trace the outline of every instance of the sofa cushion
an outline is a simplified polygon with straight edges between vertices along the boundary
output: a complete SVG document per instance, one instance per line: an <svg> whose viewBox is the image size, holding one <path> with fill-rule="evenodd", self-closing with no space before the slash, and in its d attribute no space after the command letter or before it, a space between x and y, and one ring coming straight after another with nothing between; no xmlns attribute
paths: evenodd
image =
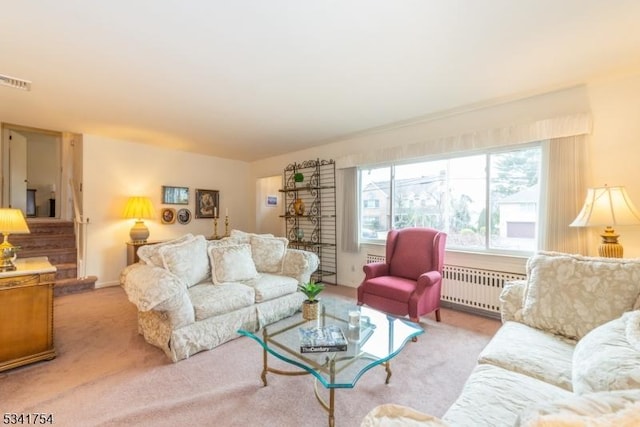
<svg viewBox="0 0 640 427"><path fill-rule="evenodd" d="M208 250L211 264L212 280L214 284L218 284L226 282L234 282L253 279L259 276L255 266L251 253L251 246L248 244L236 245L210 246Z"/></svg>
<svg viewBox="0 0 640 427"><path fill-rule="evenodd" d="M500 328L479 356L478 363L487 363L530 376L570 391L572 390L572 360L576 342L558 335L553 334L516 322L508 321Z"/></svg>
<svg viewBox="0 0 640 427"><path fill-rule="evenodd" d="M255 290L255 302L259 303L277 298L282 296L296 292L298 283L297 280L291 277L266 273L262 273L257 278L247 281L242 282Z"/></svg>
<svg viewBox="0 0 640 427"><path fill-rule="evenodd" d="M189 233L185 235L175 239L160 243L145 245L138 248L137 253L139 260L144 263L149 265L153 265L159 267L163 267L163 263L159 253L159 251L162 247L188 241L194 238L193 234Z"/></svg>
<svg viewBox="0 0 640 427"><path fill-rule="evenodd" d="M242 244L249 243L252 236L271 237L275 236L272 234L262 234L250 233L235 229L232 229L230 233L230 238L237 242L238 244Z"/></svg>
<svg viewBox="0 0 640 427"><path fill-rule="evenodd" d="M578 395L550 402L540 403L525 409L520 416L516 425L521 427L572 426L613 427L636 426L640 417L640 390L625 390Z"/></svg>
<svg viewBox="0 0 640 427"><path fill-rule="evenodd" d="M441 419L454 427L480 427L513 426L523 409L532 404L569 397L572 393L563 389L527 376L487 364L476 366L464 386L461 394Z"/></svg>
<svg viewBox="0 0 640 427"><path fill-rule="evenodd" d="M192 239L160 247L158 251L163 264L163 267L181 279L189 287L201 282L209 277L210 273L210 268L206 248L206 239L200 235Z"/></svg>
<svg viewBox="0 0 640 427"><path fill-rule="evenodd" d="M573 358L573 387L575 392L580 394L592 392L640 388L640 342L637 341L637 337L640 333L640 311L627 312L619 318L609 322L594 329L578 342Z"/></svg>
<svg viewBox="0 0 640 427"><path fill-rule="evenodd" d="M252 288L239 283L224 283L217 286L207 282L192 287L188 291L190 297L194 308L196 321L207 319L211 317L228 313L241 308L253 305L255 296Z"/></svg>
<svg viewBox="0 0 640 427"><path fill-rule="evenodd" d="M560 334L573 339L579 339L596 327L620 316L625 312L632 309L640 293L640 260L586 257L559 253L542 252L528 259L527 268L528 279L524 297L522 317L524 323L537 328Z"/></svg>
<svg viewBox="0 0 640 427"><path fill-rule="evenodd" d="M288 243L288 239L276 237L251 236L250 240L252 256L258 272L273 273L281 273Z"/></svg>

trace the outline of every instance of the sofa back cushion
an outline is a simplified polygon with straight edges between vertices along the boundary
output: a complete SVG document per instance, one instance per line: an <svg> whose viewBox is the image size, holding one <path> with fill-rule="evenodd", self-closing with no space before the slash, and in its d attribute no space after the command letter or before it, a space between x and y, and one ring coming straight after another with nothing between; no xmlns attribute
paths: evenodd
<svg viewBox="0 0 640 427"><path fill-rule="evenodd" d="M580 339L596 327L621 316L624 312L632 310L640 293L640 260L599 258L550 252L542 252L531 257L527 264L527 284L524 296L522 316L523 323L574 339Z"/></svg>
<svg viewBox="0 0 640 427"><path fill-rule="evenodd" d="M618 318L594 329L577 343L573 357L572 379L574 392L580 394L594 392L640 388L640 311L631 311Z"/></svg>
<svg viewBox="0 0 640 427"><path fill-rule="evenodd" d="M227 282L235 282L255 279L258 275L251 253L251 246L248 244L235 245L209 246L208 251L211 266L212 280L214 284L219 284Z"/></svg>
<svg viewBox="0 0 640 427"><path fill-rule="evenodd" d="M251 251L255 266L258 272L273 273L277 274L282 272L284 260L288 244L288 239L281 237L268 237L255 235L250 237Z"/></svg>
<svg viewBox="0 0 640 427"><path fill-rule="evenodd" d="M163 267L184 281L187 287L193 286L207 279L210 273L209 261L207 253L207 245L205 236L199 235L190 240L162 246L158 251L163 264Z"/></svg>

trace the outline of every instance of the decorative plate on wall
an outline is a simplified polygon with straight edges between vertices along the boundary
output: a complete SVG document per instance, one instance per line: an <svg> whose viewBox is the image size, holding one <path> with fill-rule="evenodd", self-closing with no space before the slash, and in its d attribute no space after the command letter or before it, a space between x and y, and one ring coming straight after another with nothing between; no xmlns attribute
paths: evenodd
<svg viewBox="0 0 640 427"><path fill-rule="evenodd" d="M175 209L171 208L163 208L161 212L161 220L162 224L173 224L175 221L176 217L176 213Z"/></svg>
<svg viewBox="0 0 640 427"><path fill-rule="evenodd" d="M183 208L178 211L177 216L178 222L181 224L188 224L191 220L192 215L189 209Z"/></svg>

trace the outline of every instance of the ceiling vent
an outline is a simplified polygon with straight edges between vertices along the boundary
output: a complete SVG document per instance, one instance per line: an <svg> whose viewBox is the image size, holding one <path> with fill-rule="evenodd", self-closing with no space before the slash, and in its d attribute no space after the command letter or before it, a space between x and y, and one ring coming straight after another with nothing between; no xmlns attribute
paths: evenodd
<svg viewBox="0 0 640 427"><path fill-rule="evenodd" d="M31 82L26 80L16 78L0 74L0 85L12 87L18 89L29 91L31 90Z"/></svg>

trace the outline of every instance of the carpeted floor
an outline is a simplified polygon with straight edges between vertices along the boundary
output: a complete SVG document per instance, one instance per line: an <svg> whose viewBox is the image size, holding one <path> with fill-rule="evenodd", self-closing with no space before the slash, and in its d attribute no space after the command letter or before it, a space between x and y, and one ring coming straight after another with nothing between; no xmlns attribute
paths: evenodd
<svg viewBox="0 0 640 427"><path fill-rule="evenodd" d="M327 426L327 415L314 398L312 376L285 377L269 374L267 388L261 384L262 348L251 339L243 337L175 364L169 361L162 351L146 343L137 332L135 307L128 302L122 288L114 287L55 298L54 340L58 356L53 361L41 362L0 373L0 413L51 413L57 426L174 426L178 425L229 426ZM422 319L427 332L415 343L410 343L392 362L393 375L389 385L384 384L384 368L370 370L362 377L353 389L337 390L336 395L336 426L358 426L362 418L376 405L389 402L402 404L436 415L442 415L457 396L474 365L476 357L499 326L499 322L443 309L443 322L437 323L430 317ZM327 291L352 297L352 288L337 288Z"/></svg>

